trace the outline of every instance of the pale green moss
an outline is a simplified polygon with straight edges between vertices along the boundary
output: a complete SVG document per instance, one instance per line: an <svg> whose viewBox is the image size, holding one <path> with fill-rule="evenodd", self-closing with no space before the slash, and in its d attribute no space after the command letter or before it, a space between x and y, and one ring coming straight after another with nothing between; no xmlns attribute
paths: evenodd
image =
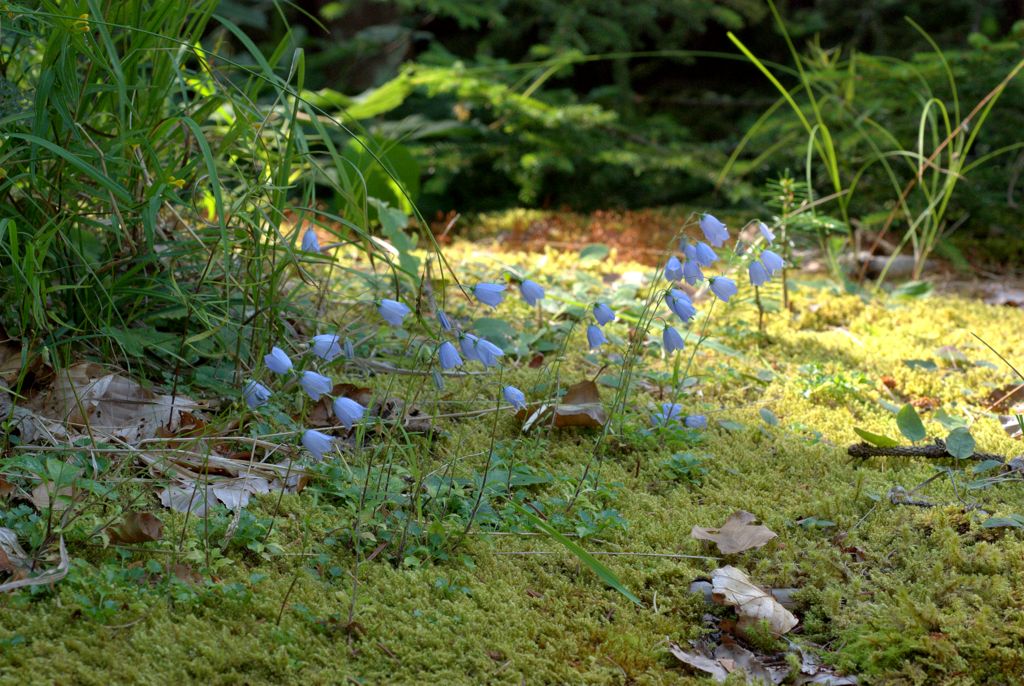
<svg viewBox="0 0 1024 686"><path fill-rule="evenodd" d="M688 535L693 525L716 525L738 508L753 512L780 536L763 549L727 558L763 585L799 587L800 636L829 647L828 660L863 677L864 683L941 684L1012 683L1024 672L1024 539L1013 530L980 529L985 513L964 510L962 497L994 514L1024 513L1024 489L1011 483L983 491L963 490L971 475L937 479L918 495L940 505L932 509L892 506L885 496L893 485L911 488L935 474L936 464L899 457L852 463L844 448L856 440L852 426L897 436L894 418L877 400L898 404L927 395L951 414L974 417L972 431L981 449L1013 455L1020 447L985 413L981 397L1012 378L1003 366L929 371L905 365L907 359L935 359L939 346L955 345L974 362L995 359L971 334L979 334L1013 359L1024 359L1024 314L945 297L901 302L871 300L805 287L794 292L795 315L770 315L766 336L721 337L741 358L706 350L696 356L701 383L683 401L711 416L707 440L692 451L707 456L708 473L701 487L673 484L659 466L669 455L656 442L608 450L600 471L603 483L620 482L613 503L629 526L585 543L591 550L715 555ZM30 603L25 594L0 598L1 683L345 683L532 683L656 684L701 683L666 655L665 637L682 642L699 634L706 605L688 592L689 581L707 574L722 561L632 556L602 558L646 604L640 609L606 588L573 557L545 537L470 535L449 562L396 570L382 558L359 566L354 628L346 630L355 560L345 546L321 547L327 532L346 525L344 512L311 491L283 498L271 541L290 555L261 558L231 551L232 562L190 603L104 579L104 573L146 561L144 554L119 563L112 552L72 545L73 556L89 561L51 595ZM446 435L424 459L429 470L456 459L461 475L482 468L492 429L492 416L441 421ZM538 469L575 479L593 451L594 435L566 432L523 446L521 456ZM478 408L494 402L495 377L450 379L440 408ZM501 261L559 275L575 269L574 256L473 255L490 269ZM826 375L864 376L855 389L809 395L803 365L814 364ZM716 327L755 322L756 313L748 300L725 310ZM503 379L527 389L550 377L550 370L521 367ZM83 609L83 595L95 601L101 592L117 603L112 616L92 620ZM565 384L597 372L575 354L562 369ZM308 554L325 552L338 574L316 577ZM183 518L163 512L168 530L165 550L175 550ZM511 439L519 429L511 413L503 413L495 424L498 438ZM277 510L277 497L255 501L252 512L265 518ZM796 523L807 516L836 523L834 527L809 530ZM655 398L640 398L636 424L644 425ZM643 268L607 262L597 268L608 275ZM471 258L470 247L458 246L447 254L454 261ZM769 428L757 413L768 407L781 423ZM736 431L717 428L716 420L729 418L744 425ZM925 410L925 423L935 436L945 432ZM757 380L756 373L773 369L771 380ZM545 493L561 493L566 485L555 483ZM890 377L895 391L886 391L881 376Z"/></svg>

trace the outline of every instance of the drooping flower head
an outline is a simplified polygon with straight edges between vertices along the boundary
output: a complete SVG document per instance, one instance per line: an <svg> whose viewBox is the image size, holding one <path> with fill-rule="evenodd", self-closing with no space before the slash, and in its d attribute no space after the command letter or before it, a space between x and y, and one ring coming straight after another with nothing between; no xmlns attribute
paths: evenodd
<svg viewBox="0 0 1024 686"><path fill-rule="evenodd" d="M446 332L452 332L452 325L449 319L445 313L441 310L437 310L436 316L440 326Z"/></svg>
<svg viewBox="0 0 1024 686"><path fill-rule="evenodd" d="M264 357L265 363L270 370L278 374L284 374L292 369L292 362L286 353L278 347L274 346L269 354Z"/></svg>
<svg viewBox="0 0 1024 686"><path fill-rule="evenodd" d="M317 356L324 360L330 362L342 353L338 335L334 334L321 334L313 336L311 344L312 352Z"/></svg>
<svg viewBox="0 0 1024 686"><path fill-rule="evenodd" d="M710 282L710 289L718 298L724 302L728 302L730 298L738 292L737 286L734 281L726 277L718 276L712 278Z"/></svg>
<svg viewBox="0 0 1024 686"><path fill-rule="evenodd" d="M254 409L263 405L267 402L272 393L266 386L250 379L243 388L243 396L249 408Z"/></svg>
<svg viewBox="0 0 1024 686"><path fill-rule="evenodd" d="M459 339L460 348L461 348L464 356L470 360L481 361L478 352L476 348L476 344L479 339L476 335L466 333L461 335Z"/></svg>
<svg viewBox="0 0 1024 686"><path fill-rule="evenodd" d="M685 280L689 285L694 286L705 278L700 266L695 260L687 260L683 266L683 275Z"/></svg>
<svg viewBox="0 0 1024 686"><path fill-rule="evenodd" d="M773 275L778 271L782 270L785 265L785 263L781 256L780 256L771 250L762 250L760 257L761 261L770 274Z"/></svg>
<svg viewBox="0 0 1024 686"><path fill-rule="evenodd" d="M531 280L527 279L520 282L519 286L520 292L523 298L528 304L532 306L545 297L545 292L543 287Z"/></svg>
<svg viewBox="0 0 1024 686"><path fill-rule="evenodd" d="M671 289L666 295L666 302L670 310L684 322L688 321L696 315L696 311L689 296L683 291L676 289Z"/></svg>
<svg viewBox="0 0 1024 686"><path fill-rule="evenodd" d="M474 296L481 302L495 308L502 302L506 286L502 284L486 283L479 283L474 289Z"/></svg>
<svg viewBox="0 0 1024 686"><path fill-rule="evenodd" d="M347 429L351 429L355 423L362 419L365 412L366 408L358 402L347 397L338 397L333 402L333 409L335 414L339 421Z"/></svg>
<svg viewBox="0 0 1024 686"><path fill-rule="evenodd" d="M702 242L698 242L694 248L695 261L702 267L710 267L717 261L718 257L717 253L706 243Z"/></svg>
<svg viewBox="0 0 1024 686"><path fill-rule="evenodd" d="M479 359L486 367L495 366L499 364L498 358L504 355L504 351L498 346L483 338L479 338L476 342L475 347Z"/></svg>
<svg viewBox="0 0 1024 686"><path fill-rule="evenodd" d="M447 341L442 343L438 350L438 359L442 369L447 370L462 365L463 361L455 347L452 343Z"/></svg>
<svg viewBox="0 0 1024 686"><path fill-rule="evenodd" d="M411 311L409 307L403 303L392 299L381 299L378 310L382 318L392 326L397 327L401 327L404 319Z"/></svg>
<svg viewBox="0 0 1024 686"><path fill-rule="evenodd" d="M758 229L761 234L766 241L771 245L775 239L775 234L771 230L766 224L762 222L758 222Z"/></svg>
<svg viewBox="0 0 1024 686"><path fill-rule="evenodd" d="M316 372L307 370L301 373L299 383L303 390L310 396L313 401L318 401L322 395L326 395L330 394L334 384L330 378Z"/></svg>
<svg viewBox="0 0 1024 686"><path fill-rule="evenodd" d="M503 388L503 395L506 401L510 403L515 410L522 410L526 409L525 394L515 386L508 385Z"/></svg>
<svg viewBox="0 0 1024 686"><path fill-rule="evenodd" d="M598 324L602 326L610 322L615 321L616 317L611 308L606 303L597 303L593 305L593 315Z"/></svg>
<svg viewBox="0 0 1024 686"><path fill-rule="evenodd" d="M701 216L699 224L702 231L708 242L715 247L721 247L728 239L728 233L726 225L712 215L706 213Z"/></svg>
<svg viewBox="0 0 1024 686"><path fill-rule="evenodd" d="M324 454L330 452L333 448L334 440L331 436L315 430L309 429L304 432L301 441L304 447L319 460L323 458Z"/></svg>
<svg viewBox="0 0 1024 686"><path fill-rule="evenodd" d="M656 427L661 426L666 426L670 423L678 420L682 412L682 406L677 403L662 403L660 411L652 415L652 425Z"/></svg>
<svg viewBox="0 0 1024 686"><path fill-rule="evenodd" d="M756 287L761 286L771 278L764 264L759 260L753 260L750 264L748 270L751 284Z"/></svg>
<svg viewBox="0 0 1024 686"><path fill-rule="evenodd" d="M319 253L322 251L316 231L311 227L305 231L302 238L301 245L302 250L306 252Z"/></svg>
<svg viewBox="0 0 1024 686"><path fill-rule="evenodd" d="M684 341L680 333L674 327L666 325L663 334L663 344L666 354L670 354L676 351L684 349Z"/></svg>
<svg viewBox="0 0 1024 686"><path fill-rule="evenodd" d="M589 347L592 350L596 349L607 342L607 341L601 329L598 325L592 324L587 326L586 334Z"/></svg>
<svg viewBox="0 0 1024 686"><path fill-rule="evenodd" d="M680 281L683 277L683 266L679 259L674 255L669 257L664 269L664 275L667 281Z"/></svg>

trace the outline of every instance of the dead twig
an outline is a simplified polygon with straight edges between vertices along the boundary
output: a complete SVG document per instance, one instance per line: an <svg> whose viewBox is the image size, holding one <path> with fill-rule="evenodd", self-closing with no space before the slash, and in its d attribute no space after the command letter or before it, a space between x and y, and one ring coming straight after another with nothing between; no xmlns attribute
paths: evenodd
<svg viewBox="0 0 1024 686"><path fill-rule="evenodd" d="M849 446L847 452L851 457L863 459L874 457L923 457L931 459L959 459L947 451L945 443L942 439L936 438L932 444L917 446L902 446L882 447L873 445L863 442ZM1006 456L983 452L976 452L968 458L981 461L990 460L997 461L1005 464L1010 460Z"/></svg>

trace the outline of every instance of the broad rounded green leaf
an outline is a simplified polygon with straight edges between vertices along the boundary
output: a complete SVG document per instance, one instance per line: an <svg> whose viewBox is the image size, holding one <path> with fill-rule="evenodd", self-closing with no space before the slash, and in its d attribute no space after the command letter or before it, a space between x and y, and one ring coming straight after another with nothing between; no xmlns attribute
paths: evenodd
<svg viewBox="0 0 1024 686"><path fill-rule="evenodd" d="M897 414L897 424L902 434L908 439L913 442L919 441L925 438L926 434L925 428L917 412L913 406L908 403L903 406Z"/></svg>
<svg viewBox="0 0 1024 686"><path fill-rule="evenodd" d="M596 244L590 244L581 249L580 254L580 259L584 261L601 261L608 257L610 250L608 246L604 244L594 243Z"/></svg>
<svg viewBox="0 0 1024 686"><path fill-rule="evenodd" d="M974 454L976 445L974 438L966 428L960 427L952 430L949 434L946 440L946 449L949 454L959 459L965 459L970 457Z"/></svg>

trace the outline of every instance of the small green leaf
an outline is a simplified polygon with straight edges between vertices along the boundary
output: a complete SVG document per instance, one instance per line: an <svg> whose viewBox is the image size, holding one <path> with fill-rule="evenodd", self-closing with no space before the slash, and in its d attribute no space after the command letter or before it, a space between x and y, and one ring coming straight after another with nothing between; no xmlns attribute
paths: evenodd
<svg viewBox="0 0 1024 686"><path fill-rule="evenodd" d="M1005 528L1009 527L1016 528L1024 528L1024 516L1017 514L1012 514L1005 517L994 517L990 518L981 524L981 528Z"/></svg>
<svg viewBox="0 0 1024 686"><path fill-rule="evenodd" d="M976 442L967 428L960 427L952 430L949 434L946 440L946 449L949 454L959 459L965 459L970 457L975 453Z"/></svg>
<svg viewBox="0 0 1024 686"><path fill-rule="evenodd" d="M770 409L766 408L761 408L759 411L760 415L766 424L770 426L778 426L779 422L777 417Z"/></svg>
<svg viewBox="0 0 1024 686"><path fill-rule="evenodd" d="M731 431L738 431L742 430L747 427L741 423L731 420L719 420L718 422L719 426L726 430Z"/></svg>
<svg viewBox="0 0 1024 686"><path fill-rule="evenodd" d="M896 298L920 298L931 294L933 287L929 282L921 281L910 281L895 288L892 292L892 296Z"/></svg>
<svg viewBox="0 0 1024 686"><path fill-rule="evenodd" d="M902 434L908 439L913 442L919 441L925 438L926 434L925 428L917 412L913 406L908 403L903 406L897 414L897 424Z"/></svg>
<svg viewBox="0 0 1024 686"><path fill-rule="evenodd" d="M581 261L602 261L609 256L610 250L608 246L604 244L594 243L596 244L590 244L581 249L580 254Z"/></svg>
<svg viewBox="0 0 1024 686"><path fill-rule="evenodd" d="M971 470L973 474L980 474L1003 466L1004 463L998 460L992 459L987 459L975 465Z"/></svg>
<svg viewBox="0 0 1024 686"><path fill-rule="evenodd" d="M870 432L854 426L853 430L861 439L868 443L877 447L894 447L898 445L898 442L890 437Z"/></svg>
<svg viewBox="0 0 1024 686"><path fill-rule="evenodd" d="M948 431L951 431L957 428L966 427L966 420L960 417L951 415L945 411L946 410L941 408L934 414L934 419Z"/></svg>

